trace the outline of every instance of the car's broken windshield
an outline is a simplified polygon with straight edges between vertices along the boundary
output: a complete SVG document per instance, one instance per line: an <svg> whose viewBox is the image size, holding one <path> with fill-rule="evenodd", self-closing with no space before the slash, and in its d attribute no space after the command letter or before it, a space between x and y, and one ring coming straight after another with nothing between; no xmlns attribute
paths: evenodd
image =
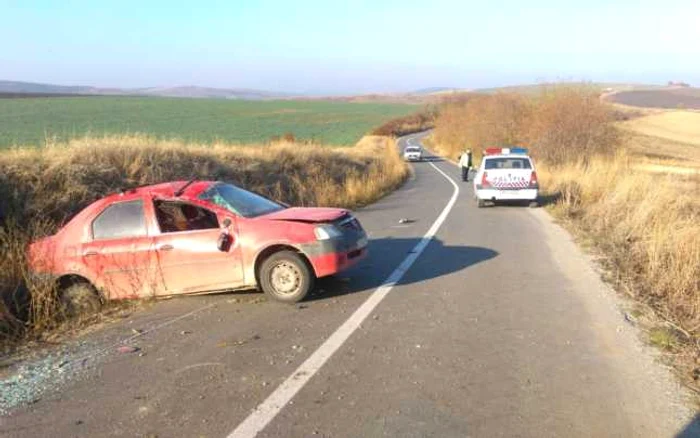
<svg viewBox="0 0 700 438"><path fill-rule="evenodd" d="M208 201L220 206L238 215L248 218L260 216L284 209L285 207L264 197L229 184L216 184L200 196L200 199Z"/></svg>

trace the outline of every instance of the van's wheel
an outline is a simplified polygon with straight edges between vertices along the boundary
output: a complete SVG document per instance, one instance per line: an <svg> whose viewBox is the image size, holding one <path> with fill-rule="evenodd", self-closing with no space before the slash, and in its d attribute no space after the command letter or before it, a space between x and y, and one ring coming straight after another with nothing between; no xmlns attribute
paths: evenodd
<svg viewBox="0 0 700 438"><path fill-rule="evenodd" d="M92 315L100 311L102 305L102 301L97 291L89 283L75 283L60 291L60 303L61 309L64 315L69 318Z"/></svg>
<svg viewBox="0 0 700 438"><path fill-rule="evenodd" d="M534 201L530 201L528 205L531 208L535 208L539 207L539 202L536 200L532 200Z"/></svg>
<svg viewBox="0 0 700 438"><path fill-rule="evenodd" d="M260 270L260 285L263 291L274 300L290 303L295 303L304 299L313 288L315 280L315 277L308 263L297 253L290 251L280 251L267 258L263 263Z"/></svg>
<svg viewBox="0 0 700 438"><path fill-rule="evenodd" d="M485 201L481 199L477 199L477 206L478 208L482 208L485 207Z"/></svg>

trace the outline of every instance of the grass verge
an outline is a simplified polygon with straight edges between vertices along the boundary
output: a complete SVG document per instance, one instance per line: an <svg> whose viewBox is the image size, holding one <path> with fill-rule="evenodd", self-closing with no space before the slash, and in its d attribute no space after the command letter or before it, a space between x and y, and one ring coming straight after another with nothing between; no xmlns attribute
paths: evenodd
<svg viewBox="0 0 700 438"><path fill-rule="evenodd" d="M46 285L29 284L26 280L25 253L26 244L34 238L53 233L60 224L93 201L120 188L144 185L171 180L196 178L229 181L290 204L304 206L338 206L353 208L372 202L400 185L408 175L408 168L398 155L393 138L367 135L354 148L336 148L318 145L285 142L263 145L235 146L218 142L212 145L159 140L143 136L106 136L81 138L43 148L17 148L0 154L0 243L3 249L0 256L0 342L23 336L38 336L59 326L63 320L57 311L55 291ZM30 305L26 307L27 296L31 297Z"/></svg>
<svg viewBox="0 0 700 438"><path fill-rule="evenodd" d="M538 172L544 195L559 200L550 207L550 212L564 223L579 239L596 252L607 274L607 279L618 290L641 303L646 312L632 316L647 333L650 343L661 348L681 372L681 376L688 385L698 388L700 353L700 200L697 196L700 185L700 177L694 175L652 174L636 167L636 161L622 151L614 159L597 157L588 163L569 163L558 166L540 166Z"/></svg>

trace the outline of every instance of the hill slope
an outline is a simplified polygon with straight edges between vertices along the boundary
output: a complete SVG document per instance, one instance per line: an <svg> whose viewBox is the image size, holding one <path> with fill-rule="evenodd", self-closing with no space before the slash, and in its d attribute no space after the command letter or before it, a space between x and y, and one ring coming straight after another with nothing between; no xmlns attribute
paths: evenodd
<svg viewBox="0 0 700 438"><path fill-rule="evenodd" d="M135 88L105 88L86 86L69 86L39 83L0 80L0 94L6 94L13 98L19 95L127 95L200 98L220 98L254 100L280 98L287 96L284 94L251 89L221 88L216 88L193 86L163 87Z"/></svg>

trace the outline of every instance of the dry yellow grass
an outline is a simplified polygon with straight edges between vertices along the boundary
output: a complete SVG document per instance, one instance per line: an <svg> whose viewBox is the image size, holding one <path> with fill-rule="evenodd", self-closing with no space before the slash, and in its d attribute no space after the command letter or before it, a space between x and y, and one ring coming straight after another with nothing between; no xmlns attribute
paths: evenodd
<svg viewBox="0 0 700 438"><path fill-rule="evenodd" d="M676 161L658 160L653 161L642 161L634 164L633 168L636 170L640 170L646 172L658 174L679 175L694 176L692 175L700 176L700 167L690 167Z"/></svg>
<svg viewBox="0 0 700 438"><path fill-rule="evenodd" d="M3 250L0 254L0 338L14 327L12 314L21 313L15 309L11 312L13 297L26 291L24 260L24 249L27 242L42 234L52 233L61 222L93 201L120 188L137 186L172 180L201 179L229 181L292 205L356 207L372 202L400 185L408 174L408 168L399 155L393 137L366 136L353 148L282 142L273 144L243 146L220 143L210 145L158 140L142 136L111 136L107 137L87 137L41 148L16 148L0 154L0 242ZM33 301L28 326L35 328L50 328L57 322L55 310L50 307L55 300L44 284L32 291ZM37 306L37 296L50 304Z"/></svg>
<svg viewBox="0 0 700 438"><path fill-rule="evenodd" d="M560 200L552 209L553 213L567 220L587 237L587 241L600 250L621 287L635 297L649 304L667 319L673 321L687 333L697 337L700 329L700 200L697 196L700 180L697 176L670 175L666 176L652 174L634 169L636 161L621 151L614 159L597 158L588 163L571 163L555 167L540 165L538 174L544 191L561 196Z"/></svg>
<svg viewBox="0 0 700 438"><path fill-rule="evenodd" d="M636 169L658 174L693 175L700 174L700 112L668 110L655 112L649 115L618 123L623 132L623 146L634 156Z"/></svg>
<svg viewBox="0 0 700 438"><path fill-rule="evenodd" d="M682 111L667 111L648 115L624 122L620 124L621 127L639 134L696 146L700 149L700 112Z"/></svg>

